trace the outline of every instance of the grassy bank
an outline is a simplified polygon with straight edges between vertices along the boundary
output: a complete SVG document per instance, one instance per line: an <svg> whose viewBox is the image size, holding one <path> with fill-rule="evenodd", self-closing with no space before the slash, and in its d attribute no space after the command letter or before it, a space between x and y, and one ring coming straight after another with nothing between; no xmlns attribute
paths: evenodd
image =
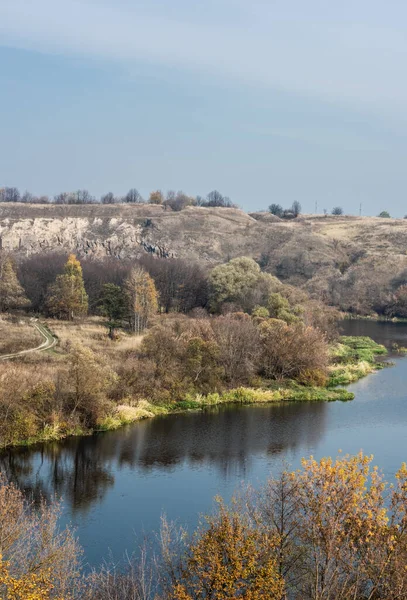
<svg viewBox="0 0 407 600"><path fill-rule="evenodd" d="M355 382L371 373L388 365L388 363L376 361L378 357L387 355L387 349L382 345L378 344L368 337L360 336L344 336L340 339L340 343L334 345L331 349L332 363L329 369L329 374L328 387L341 386L350 384Z"/></svg>
<svg viewBox="0 0 407 600"><path fill-rule="evenodd" d="M208 408L225 404L251 404L288 402L333 401L349 401L354 399L354 394L341 387L355 382L371 373L388 365L384 362L377 362L377 357L386 355L388 350L382 345L378 344L368 337L350 336L342 336L339 342L331 347L332 363L329 370L329 377L325 387L307 386L299 385L292 381L274 382L264 381L262 387L241 387L220 393L188 395L183 401L161 406L154 405L147 401L140 402L137 407L119 406L115 415L104 420L100 425L99 429L104 431L118 428L123 425L143 419L165 414L190 410L204 410Z"/></svg>
<svg viewBox="0 0 407 600"><path fill-rule="evenodd" d="M304 386L290 380L278 381L263 380L258 387L239 387L219 393L199 394L187 394L183 400L171 403L157 404L149 400L142 400L132 405L132 401L118 405L112 414L100 420L95 429L85 429L81 427L67 428L57 424L45 427L40 434L13 444L26 446L39 442L57 441L70 436L87 435L97 432L113 430L146 418L191 410L202 411L212 407L228 404L262 404L291 402L351 401L355 395L343 387L389 364L377 361L377 357L387 355L387 349L367 337L359 337L343 336L338 343L331 346L332 363L329 369L329 375L325 386Z"/></svg>

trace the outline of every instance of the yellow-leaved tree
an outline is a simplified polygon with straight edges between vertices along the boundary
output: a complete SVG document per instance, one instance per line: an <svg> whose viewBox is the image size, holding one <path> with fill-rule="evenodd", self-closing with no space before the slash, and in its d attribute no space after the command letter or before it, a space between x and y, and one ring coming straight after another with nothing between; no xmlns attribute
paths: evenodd
<svg viewBox="0 0 407 600"><path fill-rule="evenodd" d="M135 333L140 334L146 328L151 316L157 312L158 308L158 294L153 280L145 270L141 268L133 268L130 273L124 284L125 293L126 295L132 328Z"/></svg>
<svg viewBox="0 0 407 600"><path fill-rule="evenodd" d="M81 316L86 315L88 308L88 297L85 289L82 272L82 268L80 262L72 253L68 258L64 268L64 272L56 277L55 283L49 287L47 301L47 308L52 315L62 319L72 320L77 316Z"/></svg>
<svg viewBox="0 0 407 600"><path fill-rule="evenodd" d="M55 502L49 505L44 501L38 506L29 503L24 497L22 492L6 480L5 476L0 471L0 598L7 600L69 600L81 597L83 582L80 570L81 551L73 531L68 527L63 530L59 528L60 504Z"/></svg>

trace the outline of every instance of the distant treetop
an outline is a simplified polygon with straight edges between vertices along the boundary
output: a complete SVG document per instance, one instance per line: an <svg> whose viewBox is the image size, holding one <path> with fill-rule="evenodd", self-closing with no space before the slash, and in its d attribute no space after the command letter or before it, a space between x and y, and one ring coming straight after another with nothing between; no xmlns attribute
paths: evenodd
<svg viewBox="0 0 407 600"><path fill-rule="evenodd" d="M73 192L62 192L54 196L52 200L47 196L35 196L27 190L22 196L16 187L5 187L0 189L0 202L11 202L45 204L51 203L60 205L79 204L118 204L122 203L133 204L141 204L146 202L136 188L130 189L124 197L116 196L111 190L97 199L86 190L80 190ZM176 192L170 189L165 196L161 190L155 190L150 193L148 200L149 204L163 205L166 210L168 208L175 211L179 211L189 206L210 207L237 208L228 197L223 195L216 190L211 191L205 198L201 196L190 196L181 191Z"/></svg>

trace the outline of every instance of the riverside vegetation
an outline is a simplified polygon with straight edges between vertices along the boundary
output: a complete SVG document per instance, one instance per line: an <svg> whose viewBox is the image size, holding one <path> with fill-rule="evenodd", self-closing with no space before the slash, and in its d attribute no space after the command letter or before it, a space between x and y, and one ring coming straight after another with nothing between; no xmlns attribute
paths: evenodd
<svg viewBox="0 0 407 600"><path fill-rule="evenodd" d="M407 597L407 468L404 463L395 475L395 484L389 485L372 462L372 458L361 453L355 456L303 460L301 469L293 472L284 471L257 490L243 489L228 507L218 498L218 509L211 515L203 518L197 529L190 534L164 519L155 544L144 543L133 556L127 556L124 564L107 564L85 576L81 564L81 549L71 528L60 531L56 525L60 506L56 501L35 507L25 500L23 494L4 479L0 480L0 595L7 600L223 600L239 598L246 600L322 600L331 599L386 600Z"/></svg>
<svg viewBox="0 0 407 600"><path fill-rule="evenodd" d="M33 306L41 310L50 328L59 339L59 346L46 353L33 353L0 364L0 440L3 447L116 428L139 419L186 409L197 410L227 402L244 403L293 401L350 400L354 395L339 386L352 382L380 367L375 357L386 353L385 349L368 338L339 338L336 329L337 311L311 299L303 292L262 271L256 262L246 257L235 259L204 274L194 267L172 261L149 265L150 272L140 263L123 272L118 265L93 265L86 279L79 261L72 255L60 266L60 272L50 281L45 270L42 280L34 271L25 274L20 284L11 256L4 255L1 260L0 293L4 314L1 325L6 353L21 349L21 337L27 326L14 311L19 308ZM85 317L91 311L95 316Z"/></svg>

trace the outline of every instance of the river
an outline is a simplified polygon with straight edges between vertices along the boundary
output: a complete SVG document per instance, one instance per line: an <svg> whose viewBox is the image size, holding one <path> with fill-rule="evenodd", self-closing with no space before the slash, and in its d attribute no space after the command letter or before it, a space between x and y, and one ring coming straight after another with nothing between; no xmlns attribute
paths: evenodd
<svg viewBox="0 0 407 600"><path fill-rule="evenodd" d="M203 413L189 413L155 418L112 432L40 445L34 448L10 450L0 456L0 468L26 492L49 497L55 494L63 498L62 524L69 522L75 526L89 565L97 566L111 553L115 559L136 548L136 539L159 529L161 514L188 526L195 526L199 513L211 511L214 496L219 494L228 500L238 487L249 482L259 486L271 472L277 473L283 463L298 467L301 457L337 455L339 448L345 453L365 452L374 454L375 460L388 478L392 478L402 462L407 460L407 358L395 358L395 367L381 370L348 387L356 394L354 402L314 403L298 403L263 406L233 406L217 408ZM407 347L407 325L364 321L346 321L343 325L344 333L351 335L367 335L389 347L395 342Z"/></svg>

